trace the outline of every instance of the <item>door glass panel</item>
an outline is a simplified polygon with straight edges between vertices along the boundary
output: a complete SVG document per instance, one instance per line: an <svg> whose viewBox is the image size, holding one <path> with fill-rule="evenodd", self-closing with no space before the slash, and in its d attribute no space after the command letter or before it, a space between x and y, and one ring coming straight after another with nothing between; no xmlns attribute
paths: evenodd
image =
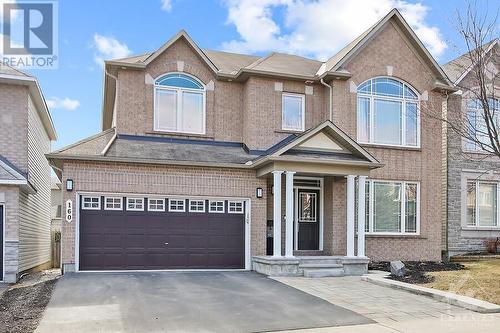
<svg viewBox="0 0 500 333"><path fill-rule="evenodd" d="M301 192L299 195L299 222L316 222L316 193L311 193Z"/></svg>

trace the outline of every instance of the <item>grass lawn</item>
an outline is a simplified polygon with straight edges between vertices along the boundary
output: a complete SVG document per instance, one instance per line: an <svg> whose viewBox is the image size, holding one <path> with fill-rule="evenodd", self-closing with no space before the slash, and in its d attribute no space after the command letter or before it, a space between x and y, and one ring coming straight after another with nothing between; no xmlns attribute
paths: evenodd
<svg viewBox="0 0 500 333"><path fill-rule="evenodd" d="M470 262L462 263L466 266L464 270L454 271L430 272L426 274L435 277L434 282L423 284L423 286L452 292L459 294L476 298L500 305L500 259L486 261Z"/></svg>

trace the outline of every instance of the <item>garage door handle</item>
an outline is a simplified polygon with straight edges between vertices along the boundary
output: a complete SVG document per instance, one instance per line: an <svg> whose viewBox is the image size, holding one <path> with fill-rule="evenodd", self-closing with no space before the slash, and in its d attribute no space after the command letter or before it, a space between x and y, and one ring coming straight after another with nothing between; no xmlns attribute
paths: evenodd
<svg viewBox="0 0 500 333"><path fill-rule="evenodd" d="M167 242L163 244L167 245L170 243Z"/></svg>

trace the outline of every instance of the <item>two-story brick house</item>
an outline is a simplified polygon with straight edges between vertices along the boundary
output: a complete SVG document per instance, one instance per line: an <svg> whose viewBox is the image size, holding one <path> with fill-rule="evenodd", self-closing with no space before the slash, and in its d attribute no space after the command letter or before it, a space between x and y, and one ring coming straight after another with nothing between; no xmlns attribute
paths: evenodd
<svg viewBox="0 0 500 333"><path fill-rule="evenodd" d="M35 78L16 69L0 64L0 280L10 283L16 282L21 273L30 270L51 267L51 240L50 236L51 216L50 211L51 169L45 155L50 152L51 141L56 139L56 133L47 107L38 83Z"/></svg>
<svg viewBox="0 0 500 333"><path fill-rule="evenodd" d="M441 179L441 122L418 112L421 107L442 109L443 92L454 89L446 76L396 9L389 14L326 62L280 53L260 57L200 49L183 30L158 50L134 57L106 62L102 122L103 132L48 155L63 178L64 199L75 204L74 216L62 225L62 262L65 271L92 270L223 268L251 269L270 274L338 275L365 273L368 259L441 260L441 248ZM272 245L266 246L267 236L272 236Z"/></svg>
<svg viewBox="0 0 500 333"><path fill-rule="evenodd" d="M485 240L500 238L500 160L482 147L476 142L472 142L461 136L450 128L446 134L447 148L446 156L447 166L447 203L446 207L447 221L447 234L446 241L448 254L452 256L469 252L485 252ZM489 138L484 137L484 141L479 133L484 126L483 109L473 92L479 86L470 59L469 52L443 65L443 69L459 90L448 98L448 114L451 124L463 123L470 124L470 130L478 130L476 137L480 142L488 142ZM500 109L498 79L500 48L498 38L481 47L485 53L485 76L487 80L487 88L490 94L490 110L498 114Z"/></svg>

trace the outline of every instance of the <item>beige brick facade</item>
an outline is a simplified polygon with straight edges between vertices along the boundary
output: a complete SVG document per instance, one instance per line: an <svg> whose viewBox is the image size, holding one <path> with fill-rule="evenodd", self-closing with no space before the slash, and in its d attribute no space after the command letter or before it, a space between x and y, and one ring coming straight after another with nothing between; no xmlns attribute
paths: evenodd
<svg viewBox="0 0 500 333"><path fill-rule="evenodd" d="M241 142L251 149L265 150L291 134L281 130L282 92L305 93L306 82L259 76L251 76L243 82L231 82L219 80L185 40L180 39L143 69L118 69L116 130L118 134L186 137L209 140ZM267 194L272 186L268 177L257 178L254 170L244 169L211 168L89 162L65 161L63 180L70 178L75 181L75 192L64 191L64 201L68 199L76 200L76 192L134 193L170 195L237 196L252 199L251 222L251 255L266 254L266 220L272 218L272 196ZM367 235L366 255L375 260L401 259L406 260L440 260L441 256L441 181L441 123L421 112L421 148L384 147L369 145L363 146L385 166L370 173L372 179L415 181L420 182L420 236L393 236ZM385 28L362 48L344 67L353 75L349 80L333 80L333 122L356 141L357 98L354 87L371 78L378 76L392 76L406 82L415 88L423 98L421 109L434 111L441 107L442 96L432 91L436 75L422 59L421 55L397 26L389 22ZM153 132L153 85L147 81L179 69L202 80L207 86L213 82L214 89L206 92L206 135L185 135ZM324 179L324 254L346 255L346 183L344 175L329 174ZM312 85L312 94L305 94L306 130L316 126L329 118L329 102L328 89L317 82ZM75 260L75 223L63 222L63 263L72 264ZM264 199L255 198L256 187L264 188ZM276 87L282 85L282 91Z"/></svg>

